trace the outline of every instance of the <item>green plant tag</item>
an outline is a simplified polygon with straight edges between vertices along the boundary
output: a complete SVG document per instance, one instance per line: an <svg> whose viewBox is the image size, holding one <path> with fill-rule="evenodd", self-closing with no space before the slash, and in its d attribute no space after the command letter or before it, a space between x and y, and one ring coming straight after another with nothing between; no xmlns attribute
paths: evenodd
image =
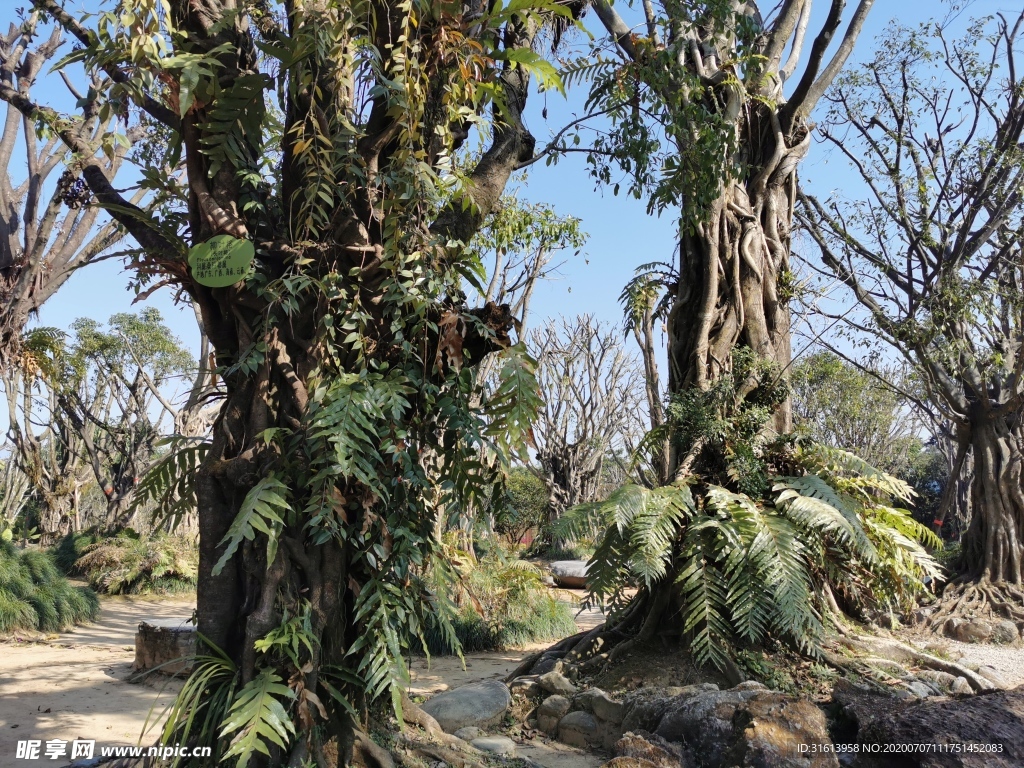
<svg viewBox="0 0 1024 768"><path fill-rule="evenodd" d="M252 242L227 235L219 235L193 247L189 252L188 261L194 278L199 284L209 287L224 287L232 285L245 277L248 273L255 254L255 249Z"/></svg>

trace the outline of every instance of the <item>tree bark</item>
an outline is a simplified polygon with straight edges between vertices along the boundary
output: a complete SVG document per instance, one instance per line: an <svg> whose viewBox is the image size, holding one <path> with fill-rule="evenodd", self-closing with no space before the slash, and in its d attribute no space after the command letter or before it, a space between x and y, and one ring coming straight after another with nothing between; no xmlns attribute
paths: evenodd
<svg viewBox="0 0 1024 768"><path fill-rule="evenodd" d="M962 559L960 565L960 580L1020 585L1024 576L1024 491L1021 486L1024 469L1019 417L989 416L978 418L972 426L971 440L974 462L974 472L971 484L972 507L974 512L971 522L962 540Z"/></svg>

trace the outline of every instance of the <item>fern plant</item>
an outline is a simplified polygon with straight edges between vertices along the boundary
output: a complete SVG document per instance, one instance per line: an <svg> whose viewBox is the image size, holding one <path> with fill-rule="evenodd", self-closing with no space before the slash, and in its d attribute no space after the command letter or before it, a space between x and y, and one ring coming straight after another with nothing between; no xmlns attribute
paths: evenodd
<svg viewBox="0 0 1024 768"><path fill-rule="evenodd" d="M626 589L638 586L650 593L670 578L682 604L677 621L698 661L724 665L730 643L758 643L770 635L787 639L806 652L815 654L828 623L837 619L830 593L850 612L884 609L905 610L925 588L924 578L939 576L940 568L922 545L937 545L934 535L895 503L909 501L913 491L901 481L867 465L847 452L812 444L799 447L793 455L794 464L804 470L802 475L775 477L768 499L759 499L709 483L696 495L686 482L650 489L631 484L614 491L605 501L573 508L559 523L559 535L570 540L600 525L606 530L589 567L590 600L620 610L627 604Z"/></svg>

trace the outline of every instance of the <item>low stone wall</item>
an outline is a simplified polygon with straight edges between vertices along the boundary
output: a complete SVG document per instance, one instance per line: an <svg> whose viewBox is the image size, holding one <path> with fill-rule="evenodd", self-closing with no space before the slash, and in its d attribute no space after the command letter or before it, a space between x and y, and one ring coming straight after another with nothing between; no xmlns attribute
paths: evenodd
<svg viewBox="0 0 1024 768"><path fill-rule="evenodd" d="M131 670L136 672L155 671L162 674L173 675L190 671L193 665L192 657L196 654L196 627L185 620L141 621L135 639L135 659Z"/></svg>

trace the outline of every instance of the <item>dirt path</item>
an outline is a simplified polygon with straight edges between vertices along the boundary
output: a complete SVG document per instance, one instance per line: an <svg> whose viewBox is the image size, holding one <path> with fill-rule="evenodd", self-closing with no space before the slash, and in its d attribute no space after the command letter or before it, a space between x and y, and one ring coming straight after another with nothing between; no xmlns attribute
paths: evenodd
<svg viewBox="0 0 1024 768"><path fill-rule="evenodd" d="M189 618L194 607L194 598L178 598L166 600L112 598L103 600L98 621L47 641L26 643L12 642L0 644L0 765L14 765L17 741L27 739L97 740L97 744L128 745L137 743L151 709L157 712L177 693L178 686L163 679L149 685L126 683L134 656L134 635L139 622L148 619Z"/></svg>
<svg viewBox="0 0 1024 768"><path fill-rule="evenodd" d="M173 698L181 684L155 674L149 684L126 683L134 657L134 636L140 620L188 619L194 609L194 597L163 600L147 599L104 598L98 621L40 642L0 642L0 766L14 765L17 742L25 739L51 740L94 739L98 745L136 745L151 713L155 718ZM414 658L412 666L413 692L425 695L484 679L504 677L519 664L524 654L547 645L541 644L524 650L467 654L465 670L457 657L435 657L428 668L425 658ZM521 746L520 754L548 768L596 768L603 760L570 748L538 741ZM591 628L602 620L600 613L591 610L576 617L580 629ZM156 740L156 726L141 741L147 744Z"/></svg>

